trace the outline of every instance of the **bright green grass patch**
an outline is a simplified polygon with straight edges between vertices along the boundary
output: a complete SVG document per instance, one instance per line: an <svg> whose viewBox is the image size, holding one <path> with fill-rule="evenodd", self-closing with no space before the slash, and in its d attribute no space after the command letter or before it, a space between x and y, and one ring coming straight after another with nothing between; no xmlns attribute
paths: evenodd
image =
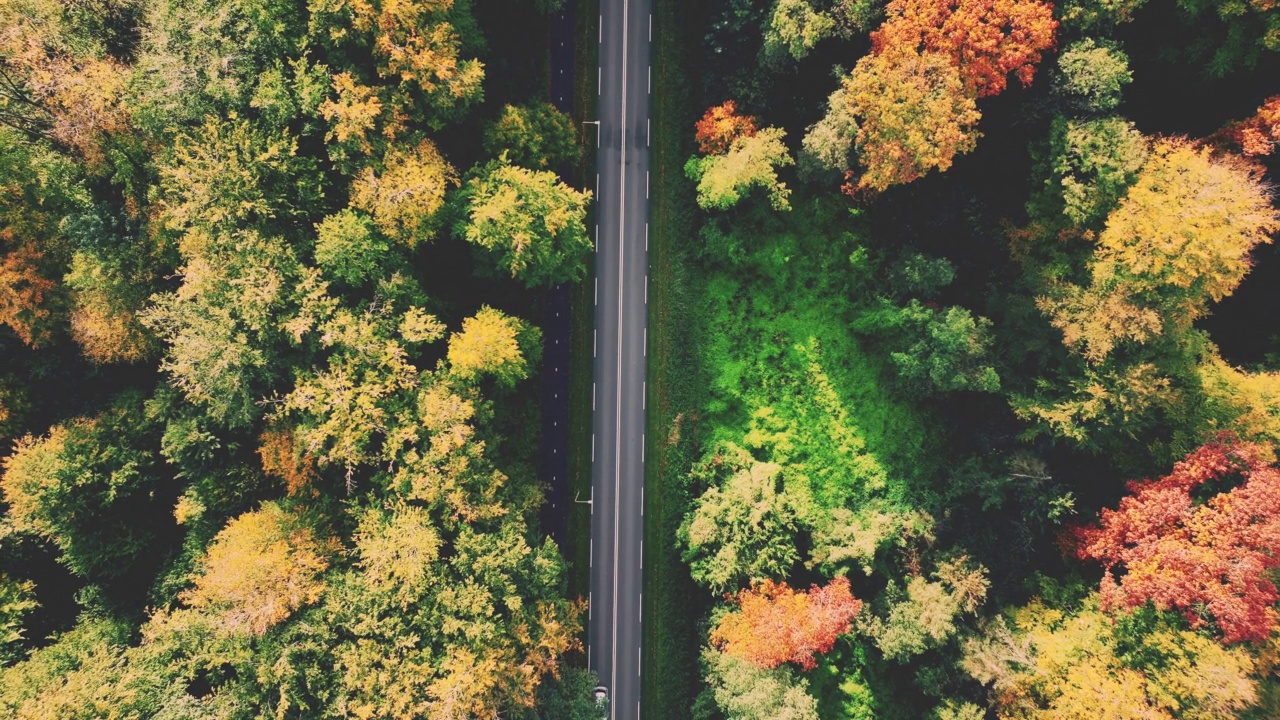
<svg viewBox="0 0 1280 720"><path fill-rule="evenodd" d="M703 339L701 362L710 379L710 398L706 406L712 441L737 442L804 477L821 505L856 508L872 498L906 503L909 487L930 475L937 466L927 423L917 411L888 391L884 359L865 352L849 327L871 298L875 278L858 229L859 222L837 199L800 200L791 212L737 220L727 233L709 228L706 247L716 253L704 297L707 333Z"/></svg>

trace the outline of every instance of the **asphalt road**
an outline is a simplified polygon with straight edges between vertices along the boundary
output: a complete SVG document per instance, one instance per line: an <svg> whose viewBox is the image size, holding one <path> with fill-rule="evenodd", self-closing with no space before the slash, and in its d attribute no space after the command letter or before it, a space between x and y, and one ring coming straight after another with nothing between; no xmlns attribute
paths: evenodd
<svg viewBox="0 0 1280 720"><path fill-rule="evenodd" d="M641 591L642 587L644 449L647 336L648 212L650 45L652 0L601 0L598 83L598 174L596 191L596 260L592 472L591 595L588 629L589 667L596 671L611 694L611 718L629 720L640 716Z"/></svg>
<svg viewBox="0 0 1280 720"><path fill-rule="evenodd" d="M569 418L571 315L570 284L560 284L551 289L541 323L544 344L541 369L542 387L541 475L546 503L542 507L540 527L564 550L567 530L567 515L573 503L568 491ZM558 14L551 19L551 31L549 99L556 108L572 117L573 111L573 84L576 0L565 0ZM560 168L560 177L568 183L573 176L572 167Z"/></svg>

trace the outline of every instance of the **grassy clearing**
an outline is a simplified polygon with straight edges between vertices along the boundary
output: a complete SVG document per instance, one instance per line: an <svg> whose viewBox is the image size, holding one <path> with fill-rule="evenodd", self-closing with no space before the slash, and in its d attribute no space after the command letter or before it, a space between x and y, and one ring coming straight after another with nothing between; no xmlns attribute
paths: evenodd
<svg viewBox="0 0 1280 720"><path fill-rule="evenodd" d="M592 336L594 318L593 271L572 290L572 311L570 385L570 405L569 492L572 497L591 498ZM596 117L596 94L590 79L596 75L590 71L597 66L598 0L577 0L573 118L577 127L584 130L582 137L583 153L575 170L574 185L588 188L588 178L594 177L596 158L594 128L581 124ZM589 592L590 574L589 562L591 521L589 506L574 504L569 510L567 525L570 597L586 598ZM587 216L587 227L594 227L594 209Z"/></svg>
<svg viewBox="0 0 1280 720"><path fill-rule="evenodd" d="M681 169L692 150L692 129L697 107L686 71L690 68L685 17L688 7L677 0L657 0L654 17L651 171L654 185L650 217L649 346L644 608L642 711L646 718L673 720L689 717L700 684L697 662L700 633L697 625L709 598L693 584L674 544L676 531L690 503L683 477L698 453L698 409L703 403L703 382L697 370L699 281L688 253L696 218L692 188Z"/></svg>
<svg viewBox="0 0 1280 720"><path fill-rule="evenodd" d="M802 476L821 506L856 508L873 499L906 505L913 485L936 470L935 436L924 417L887 388L884 357L867 351L849 329L874 295L876 266L868 256L861 232L840 198L808 198L797 192L790 213L757 210L708 228L703 239L707 246L707 280L703 297L706 328L698 359L708 376L709 397L704 418L710 441L726 441L750 447L759 457L782 464Z"/></svg>

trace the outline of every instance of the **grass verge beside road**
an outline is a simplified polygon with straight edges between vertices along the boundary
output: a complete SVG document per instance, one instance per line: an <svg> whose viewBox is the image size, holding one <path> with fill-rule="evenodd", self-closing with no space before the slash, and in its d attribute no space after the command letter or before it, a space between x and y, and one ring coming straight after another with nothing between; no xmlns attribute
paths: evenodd
<svg viewBox="0 0 1280 720"><path fill-rule="evenodd" d="M693 188L683 174L683 162L692 152L692 129L696 116L695 94L688 73L694 38L687 37L688 4L677 0L656 0L653 23L651 120L653 130L650 163L654 186L650 209L649 326L644 569L642 716L654 720L689 719L700 685L698 666L699 638L698 621L706 610L707 595L693 583L675 545L676 532L690 503L683 477L698 455L698 412L705 387L696 354L699 321L698 280L690 255L696 224Z"/></svg>

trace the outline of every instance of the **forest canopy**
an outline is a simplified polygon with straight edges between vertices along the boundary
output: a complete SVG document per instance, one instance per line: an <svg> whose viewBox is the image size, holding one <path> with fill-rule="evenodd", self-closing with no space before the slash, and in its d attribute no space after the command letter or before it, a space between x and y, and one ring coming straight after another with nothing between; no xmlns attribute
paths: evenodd
<svg viewBox="0 0 1280 720"><path fill-rule="evenodd" d="M660 682L690 705L670 716L693 719L1268 718L1280 716L1273 486L1280 427L1280 346L1275 326L1280 208L1276 187L1280 10L1270 4L983 0L724 0L672 11L689 87L672 118L687 173L661 200L680 209L683 244L669 251L680 269L664 281L688 327L673 332L670 410L651 421L668 430L664 472L676 475L662 501L679 507L674 556L688 576L679 590L701 604L669 610L700 642L667 658L670 667L697 669L701 683ZM762 136L782 141L766 162L738 162L734 155Z"/></svg>
<svg viewBox="0 0 1280 720"><path fill-rule="evenodd" d="M567 561L540 518L544 490L536 464L541 309L551 284L581 279L587 271L586 194L556 176L580 161L581 139L566 113L546 103L547 40L517 41L520 25L546 33L555 3L389 2L213 0L108 0L81 4L19 0L0 3L0 438L0 716L16 718L561 718L594 710L580 656L585 606L567 587ZM491 79L489 68L525 67Z"/></svg>

